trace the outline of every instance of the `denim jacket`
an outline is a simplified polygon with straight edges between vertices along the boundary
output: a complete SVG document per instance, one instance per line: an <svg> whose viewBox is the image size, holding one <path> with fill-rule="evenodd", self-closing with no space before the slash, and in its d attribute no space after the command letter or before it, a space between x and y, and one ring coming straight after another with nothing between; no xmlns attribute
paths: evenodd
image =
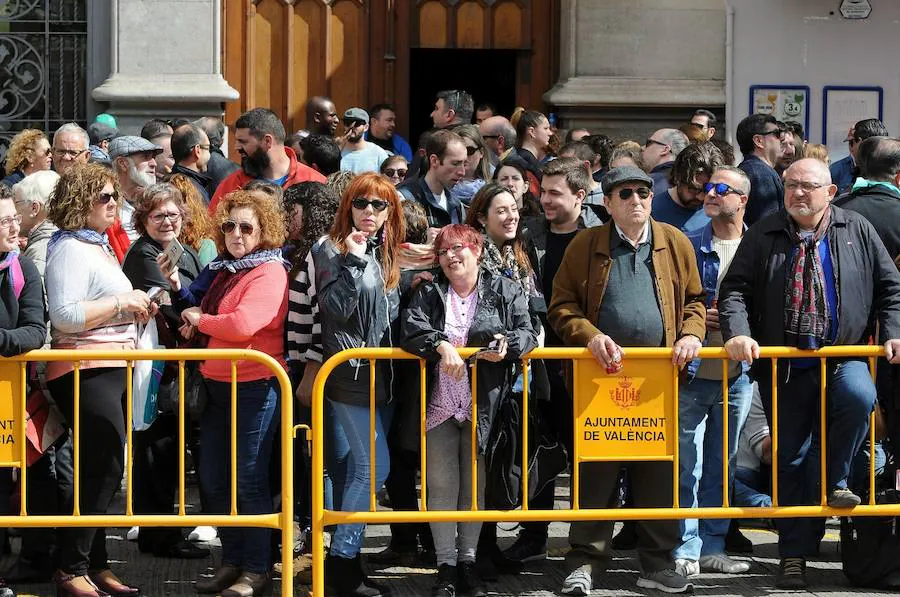
<svg viewBox="0 0 900 597"><path fill-rule="evenodd" d="M720 261L718 254L712 248L713 231L711 222L687 235L694 248L702 285L706 293L706 308L710 309L717 298L716 290L719 271ZM694 379L700 366L701 358L696 358L689 363L687 369L687 377L689 381ZM742 373L746 373L750 370L746 362L742 362ZM705 347L708 342L708 336L702 341ZM743 228L747 229L746 223Z"/></svg>

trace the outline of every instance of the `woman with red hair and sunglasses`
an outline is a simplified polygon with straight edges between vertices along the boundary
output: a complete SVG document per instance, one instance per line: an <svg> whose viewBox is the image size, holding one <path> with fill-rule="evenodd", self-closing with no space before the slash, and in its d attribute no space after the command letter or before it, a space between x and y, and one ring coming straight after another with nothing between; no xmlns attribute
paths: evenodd
<svg viewBox="0 0 900 597"><path fill-rule="evenodd" d="M399 249L405 238L405 220L396 189L388 178L380 174L368 173L355 177L344 192L330 234L312 248L322 332L323 361L348 348L391 346L396 342L400 299L399 284L400 278ZM334 447L331 467L336 505L342 511L368 511L370 476L375 474L375 487L383 485L389 471L389 458L385 434L390 424L392 372L389 361L379 362L375 382L375 401L376 446L369 443L370 415L370 365L366 360L351 360L336 367L324 389L333 416L333 425L326 434ZM386 595L387 591L364 576L359 555L365 528L363 524L338 525L332 539L326 570L327 579L341 597ZM375 470L371 472L369 463L372 449L375 453Z"/></svg>

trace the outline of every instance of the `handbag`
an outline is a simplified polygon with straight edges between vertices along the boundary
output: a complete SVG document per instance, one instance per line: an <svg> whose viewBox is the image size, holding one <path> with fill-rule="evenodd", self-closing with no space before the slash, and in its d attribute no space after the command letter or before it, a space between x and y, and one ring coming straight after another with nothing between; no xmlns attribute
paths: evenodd
<svg viewBox="0 0 900 597"><path fill-rule="evenodd" d="M142 360L136 362L133 368L132 387L132 406L133 430L140 431L148 429L156 419L158 414L158 396L166 361L158 361ZM158 336L156 320L152 318L145 325L138 327L138 339L136 347L139 350L161 349Z"/></svg>

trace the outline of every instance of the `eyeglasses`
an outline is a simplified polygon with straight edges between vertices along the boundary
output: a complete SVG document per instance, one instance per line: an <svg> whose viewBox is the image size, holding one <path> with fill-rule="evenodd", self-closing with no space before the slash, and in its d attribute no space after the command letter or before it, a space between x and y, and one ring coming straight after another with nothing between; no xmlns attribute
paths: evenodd
<svg viewBox="0 0 900 597"><path fill-rule="evenodd" d="M85 149L79 150L72 150L56 148L51 149L57 156L62 157L66 157L73 160L89 150Z"/></svg>
<svg viewBox="0 0 900 597"><path fill-rule="evenodd" d="M651 138L648 138L645 142L644 147L647 148L651 145L655 144L664 147L668 147L667 143L663 143Z"/></svg>
<svg viewBox="0 0 900 597"><path fill-rule="evenodd" d="M210 144L199 144L195 146L198 147L202 149L203 150L209 151L210 149Z"/></svg>
<svg viewBox="0 0 900 597"><path fill-rule="evenodd" d="M742 195L742 192L725 183L712 183L710 182L705 184L703 188L704 192L708 194L712 191L718 196L722 197L732 193Z"/></svg>
<svg viewBox="0 0 900 597"><path fill-rule="evenodd" d="M174 213L161 213L150 216L149 218L154 224L158 225L162 224L164 220L168 219L171 223L176 223L181 220L183 216L179 211Z"/></svg>
<svg viewBox="0 0 900 597"><path fill-rule="evenodd" d="M358 198L351 201L352 207L358 210L365 210L370 204L375 212L381 212L389 207L389 203L386 201L378 199L370 200L363 198Z"/></svg>
<svg viewBox="0 0 900 597"><path fill-rule="evenodd" d="M485 139L496 139L500 137L500 135L482 135L482 138Z"/></svg>
<svg viewBox="0 0 900 597"><path fill-rule="evenodd" d="M100 204L105 205L112 201L118 201L119 195L116 191L111 193L100 193L95 201L96 204Z"/></svg>
<svg viewBox="0 0 900 597"><path fill-rule="evenodd" d="M622 200L629 200L633 194L637 194L637 195L641 200L645 200L649 197L651 192L649 188L644 187L640 187L635 189L631 188L626 188L618 190L618 197Z"/></svg>
<svg viewBox="0 0 900 597"><path fill-rule="evenodd" d="M467 155L470 157L474 155L478 150L479 152L481 148L478 147L466 146Z"/></svg>
<svg viewBox="0 0 900 597"><path fill-rule="evenodd" d="M400 178L406 178L408 171L407 169L394 169L388 168L384 170L384 174L390 177L396 176Z"/></svg>
<svg viewBox="0 0 900 597"><path fill-rule="evenodd" d="M807 182L792 180L786 180L784 183L785 190L795 192L799 189L802 189L804 193L810 193L822 187L827 186L827 183L819 183Z"/></svg>
<svg viewBox="0 0 900 597"><path fill-rule="evenodd" d="M443 257L447 256L451 252L458 255L463 249L471 248L471 244L458 243L452 244L452 246L438 250L437 253L439 257Z"/></svg>
<svg viewBox="0 0 900 597"><path fill-rule="evenodd" d="M21 215L18 214L14 216L8 216L0 219L0 229L7 229L11 227L14 222L17 225L21 224L22 219Z"/></svg>
<svg viewBox="0 0 900 597"><path fill-rule="evenodd" d="M244 222L238 223L232 220L227 220L221 224L221 229L224 234L231 234L237 227L241 235L248 236L254 234L255 227L250 223Z"/></svg>
<svg viewBox="0 0 900 597"><path fill-rule="evenodd" d="M694 122L690 122L689 125L700 130L703 130L709 127L706 125L699 123Z"/></svg>

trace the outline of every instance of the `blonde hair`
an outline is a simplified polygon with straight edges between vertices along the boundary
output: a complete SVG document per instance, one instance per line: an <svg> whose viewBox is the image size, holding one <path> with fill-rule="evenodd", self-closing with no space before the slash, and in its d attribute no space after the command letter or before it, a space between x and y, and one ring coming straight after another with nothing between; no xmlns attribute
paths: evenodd
<svg viewBox="0 0 900 597"><path fill-rule="evenodd" d="M174 174L169 179L169 183L176 187L181 193L184 199L184 205L185 216L179 240L199 251L203 240L213 238L213 225L207 209L199 193L193 183L184 174Z"/></svg>
<svg viewBox="0 0 900 597"><path fill-rule="evenodd" d="M6 155L6 162L5 173L9 175L27 165L31 162L34 155L34 144L41 139L47 139L42 131L35 129L25 129L13 137Z"/></svg>
<svg viewBox="0 0 900 597"><path fill-rule="evenodd" d="M830 160L827 148L824 144L807 144L802 150L802 156L800 157L817 159L830 166Z"/></svg>

